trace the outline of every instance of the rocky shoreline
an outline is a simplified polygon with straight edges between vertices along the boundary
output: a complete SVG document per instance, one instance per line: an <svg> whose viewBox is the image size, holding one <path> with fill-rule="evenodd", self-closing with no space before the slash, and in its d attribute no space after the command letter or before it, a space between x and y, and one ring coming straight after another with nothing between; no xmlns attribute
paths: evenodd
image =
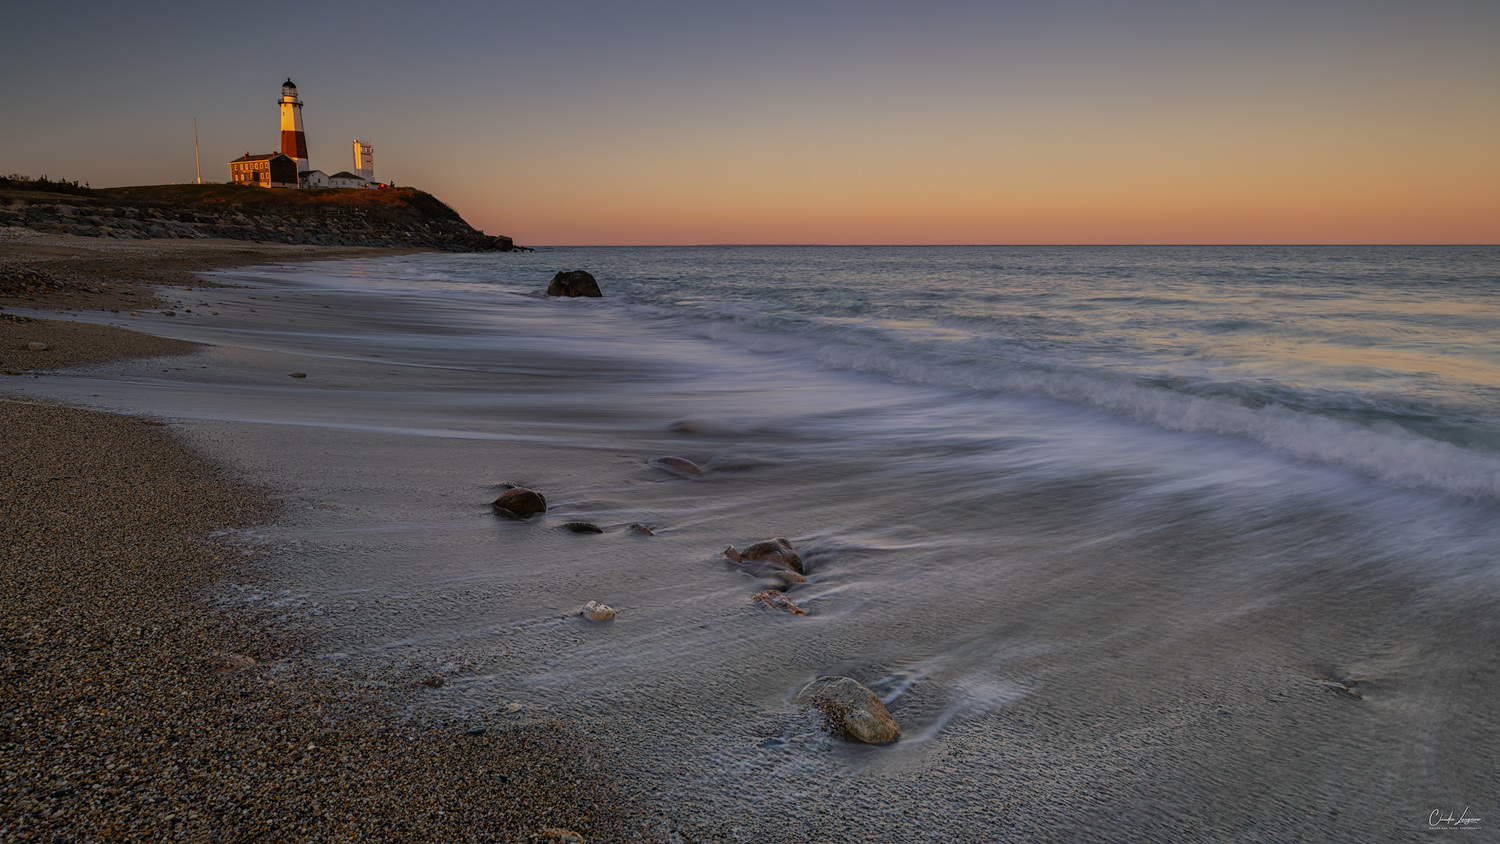
<svg viewBox="0 0 1500 844"><path fill-rule="evenodd" d="M299 245L434 249L448 251L512 251L518 248L507 236L490 236L474 229L455 213L435 214L398 206L400 213L387 213L384 209L332 204L292 209L241 203L219 206L136 200L108 195L78 196L5 191L0 194L0 227L17 227L45 233L123 239L197 239L216 238Z"/></svg>

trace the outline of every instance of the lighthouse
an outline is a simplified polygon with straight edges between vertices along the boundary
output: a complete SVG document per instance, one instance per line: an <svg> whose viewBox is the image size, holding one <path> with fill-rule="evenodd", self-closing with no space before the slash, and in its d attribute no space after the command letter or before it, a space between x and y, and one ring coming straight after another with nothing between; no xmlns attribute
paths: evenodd
<svg viewBox="0 0 1500 844"><path fill-rule="evenodd" d="M283 87L280 101L281 127L281 152L296 162L298 175L309 170L307 147L303 126L302 111L303 104L298 98L296 85L288 78Z"/></svg>

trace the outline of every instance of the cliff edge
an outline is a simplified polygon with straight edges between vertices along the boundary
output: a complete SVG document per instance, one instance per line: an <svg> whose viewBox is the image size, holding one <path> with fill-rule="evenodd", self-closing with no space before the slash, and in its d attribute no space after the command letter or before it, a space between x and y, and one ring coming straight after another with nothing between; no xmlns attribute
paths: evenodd
<svg viewBox="0 0 1500 844"><path fill-rule="evenodd" d="M102 189L79 188L74 182L65 193L45 189L52 186L0 182L0 226L18 226L44 232L129 239L154 238L229 238L249 241L332 246L359 246L438 249L449 251L517 251L510 237L486 235L470 226L457 212L430 194L411 188L289 190L223 184L142 186Z"/></svg>

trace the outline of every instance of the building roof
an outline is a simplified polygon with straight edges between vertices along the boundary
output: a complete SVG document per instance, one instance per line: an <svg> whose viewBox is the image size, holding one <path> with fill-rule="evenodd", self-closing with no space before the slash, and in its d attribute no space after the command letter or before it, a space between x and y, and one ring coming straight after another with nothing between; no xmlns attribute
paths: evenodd
<svg viewBox="0 0 1500 844"><path fill-rule="evenodd" d="M296 87L292 80L288 77L287 81L285 82L283 87L290 87L294 88Z"/></svg>
<svg viewBox="0 0 1500 844"><path fill-rule="evenodd" d="M282 153L278 152L274 153L256 155L252 155L247 152L245 155L229 163L234 163L265 160L273 159L277 157L287 157Z"/></svg>
<svg viewBox="0 0 1500 844"><path fill-rule="evenodd" d="M362 181L366 181L363 177L346 171L341 171L341 172L331 175L327 178L334 179L350 179Z"/></svg>
<svg viewBox="0 0 1500 844"><path fill-rule="evenodd" d="M305 177L315 173L326 175L320 170L306 170L300 171L299 175Z"/></svg>

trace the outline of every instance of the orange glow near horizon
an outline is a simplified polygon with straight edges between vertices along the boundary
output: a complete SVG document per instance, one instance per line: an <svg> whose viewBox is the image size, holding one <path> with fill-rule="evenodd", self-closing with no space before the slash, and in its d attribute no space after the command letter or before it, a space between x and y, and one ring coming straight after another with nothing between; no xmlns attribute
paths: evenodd
<svg viewBox="0 0 1500 844"><path fill-rule="evenodd" d="M1259 128L1228 122L1110 123L1107 131L1088 131L1095 119L1057 123L1025 132L992 122L964 126L961 137L914 138L907 129L852 139L821 136L795 145L756 135L732 144L720 138L579 148L576 158L501 179L503 201L456 192L449 201L478 226L536 244L826 243L831 244L1500 243L1500 171L1491 146L1500 133L1500 119L1485 114L1461 129L1408 123L1369 132L1368 120L1321 121L1309 117Z"/></svg>

